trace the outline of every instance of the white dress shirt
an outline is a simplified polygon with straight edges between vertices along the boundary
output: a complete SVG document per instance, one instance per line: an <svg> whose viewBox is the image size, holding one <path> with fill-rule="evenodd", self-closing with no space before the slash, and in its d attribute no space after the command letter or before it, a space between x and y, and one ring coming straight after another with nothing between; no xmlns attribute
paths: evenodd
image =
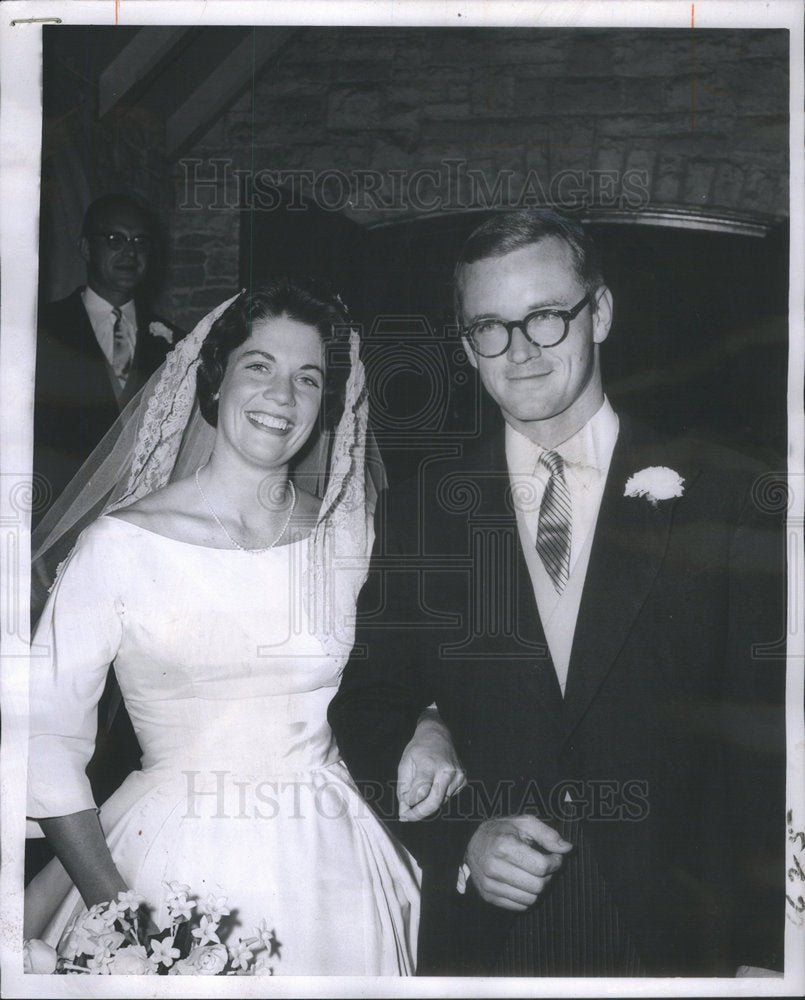
<svg viewBox="0 0 805 1000"><path fill-rule="evenodd" d="M557 592L536 550L536 539L540 505L550 474L538 461L545 450L507 424L505 441L506 455L520 539L533 586L535 598L561 689L564 694L573 639L597 518L612 455L618 435L619 420L606 397L601 407L583 427L569 438L552 449L562 457L572 507L570 577L562 594Z"/></svg>
<svg viewBox="0 0 805 1000"><path fill-rule="evenodd" d="M113 363L115 318L112 305L86 285L82 293L82 299L98 343L110 365ZM133 298L120 307L121 315L121 332L129 340L132 358L136 345L137 324L135 304Z"/></svg>

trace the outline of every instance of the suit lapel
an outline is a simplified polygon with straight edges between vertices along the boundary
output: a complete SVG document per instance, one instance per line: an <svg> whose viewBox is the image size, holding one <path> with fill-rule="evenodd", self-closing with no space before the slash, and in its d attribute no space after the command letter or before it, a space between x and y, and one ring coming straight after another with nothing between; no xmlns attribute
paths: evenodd
<svg viewBox="0 0 805 1000"><path fill-rule="evenodd" d="M78 288L71 297L71 306L75 320L67 326L63 332L63 340L85 358L84 375L86 382L84 392L91 398L106 402L111 407L120 408L112 382L113 376L111 367L97 339L90 319L83 302L82 294L83 288Z"/></svg>
<svg viewBox="0 0 805 1000"><path fill-rule="evenodd" d="M641 444L630 424L622 419L620 432L610 467L599 513L572 647L565 699L565 735L567 739L580 721L611 668L653 584L666 552L675 500L660 501L654 507L648 499L623 496L628 478L645 467L666 465L665 450Z"/></svg>
<svg viewBox="0 0 805 1000"><path fill-rule="evenodd" d="M68 346L77 353L105 365L106 360L95 335L89 316L84 306L82 296L83 287L78 287L67 300L69 310L68 321L50 330L50 335Z"/></svg>
<svg viewBox="0 0 805 1000"><path fill-rule="evenodd" d="M158 366L149 364L150 360L151 349L154 345L154 338L149 332L149 319L140 305L135 302L136 318L136 332L135 351L132 366L132 372L145 373Z"/></svg>
<svg viewBox="0 0 805 1000"><path fill-rule="evenodd" d="M475 454L472 468L481 485L481 501L477 513L500 526L514 538L515 555L512 574L505 580L495 579L485 581L486 587L505 587L505 601L509 606L510 619L515 625L517 636L513 644L509 638L503 641L504 651L510 651L524 642L531 648L538 648L526 669L524 677L524 695L535 698L542 713L541 726L555 729L557 737L561 731L561 724L563 699L537 607L530 575L520 541L516 518L511 502L510 483L505 454L505 433L502 423L498 432L489 436L481 450Z"/></svg>

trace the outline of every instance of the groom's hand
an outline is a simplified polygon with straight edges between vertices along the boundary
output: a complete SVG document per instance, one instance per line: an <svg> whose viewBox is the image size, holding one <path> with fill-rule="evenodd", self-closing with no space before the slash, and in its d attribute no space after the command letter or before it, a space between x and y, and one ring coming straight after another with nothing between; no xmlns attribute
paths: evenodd
<svg viewBox="0 0 805 1000"><path fill-rule="evenodd" d="M397 790L400 820L404 822L418 821L436 813L444 801L466 785L465 773L452 742L449 731L435 709L427 709L421 715L414 736L403 752L398 769L398 779Z"/></svg>
<svg viewBox="0 0 805 1000"><path fill-rule="evenodd" d="M518 912L528 909L545 889L550 879L563 865L563 856L573 849L555 830L533 816L514 816L488 820L481 824L470 841L466 855L466 860L475 889L484 900L502 908Z"/></svg>

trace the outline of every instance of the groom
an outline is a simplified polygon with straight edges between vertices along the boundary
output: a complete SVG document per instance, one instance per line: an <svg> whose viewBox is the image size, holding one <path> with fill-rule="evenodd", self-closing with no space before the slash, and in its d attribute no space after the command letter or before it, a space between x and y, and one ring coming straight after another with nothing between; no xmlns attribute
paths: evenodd
<svg viewBox="0 0 805 1000"><path fill-rule="evenodd" d="M682 440L663 441L613 409L604 393L599 355L610 329L613 304L589 236L576 223L550 210L524 210L492 218L468 237L456 269L456 297L465 351L502 418L470 450L425 462L416 481L388 495L368 584L362 594L355 650L329 714L346 762L381 816L394 817L396 765L421 712L435 701L466 769L468 784L432 821L394 826L424 868L419 974L576 975L734 975L740 965L782 969L784 792L783 663L773 647L785 634L781 526L755 502L763 469L735 453Z"/></svg>

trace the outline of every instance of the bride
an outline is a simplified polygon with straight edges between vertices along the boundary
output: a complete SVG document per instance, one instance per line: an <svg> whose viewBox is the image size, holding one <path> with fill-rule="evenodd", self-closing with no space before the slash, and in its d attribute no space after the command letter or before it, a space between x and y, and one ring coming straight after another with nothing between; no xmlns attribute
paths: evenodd
<svg viewBox="0 0 805 1000"><path fill-rule="evenodd" d="M325 713L352 645L355 598L366 576L372 533L364 470L367 399L357 340L339 300L312 280L279 278L218 308L178 345L156 380L134 443L123 495L86 529L60 571L34 637L31 663L28 815L49 840L58 858L30 884L25 904L28 929L54 946L71 918L86 907L133 888L155 907L155 923L166 926L163 882L181 881L200 894L226 895L246 934L266 918L282 941L281 974L328 975L411 974L415 966L419 871L370 810L341 762ZM98 812L85 773L96 735L96 708L111 661L143 752L142 770L133 772ZM323 501L293 481L290 468L320 422L333 431L328 483ZM176 479L176 457L201 424L197 411L215 430L211 453L189 475ZM59 861L74 884L54 898L66 880Z"/></svg>

